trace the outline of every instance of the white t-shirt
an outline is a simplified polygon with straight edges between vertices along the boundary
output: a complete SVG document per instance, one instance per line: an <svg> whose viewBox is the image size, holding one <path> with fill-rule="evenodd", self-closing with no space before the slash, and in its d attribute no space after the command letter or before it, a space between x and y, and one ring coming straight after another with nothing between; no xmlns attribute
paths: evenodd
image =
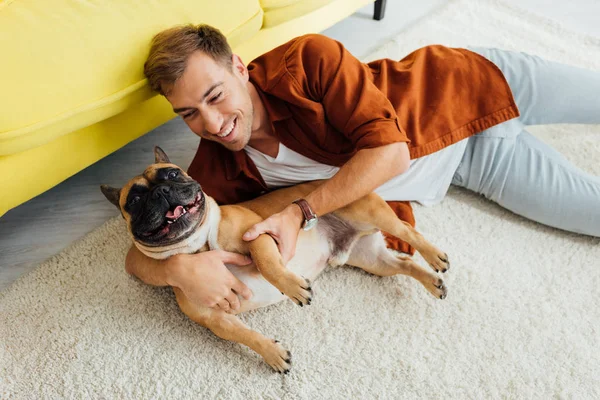
<svg viewBox="0 0 600 400"><path fill-rule="evenodd" d="M465 151L467 140L465 139L427 156L411 160L409 169L404 173L393 178L375 190L384 200L409 201L415 201L427 206L439 203L445 195L450 185L454 174L460 163ZM291 150L280 143L277 157L273 158L249 146L244 149L256 166L269 188L275 188L297 184L308 181L332 178L340 168L317 162Z"/></svg>

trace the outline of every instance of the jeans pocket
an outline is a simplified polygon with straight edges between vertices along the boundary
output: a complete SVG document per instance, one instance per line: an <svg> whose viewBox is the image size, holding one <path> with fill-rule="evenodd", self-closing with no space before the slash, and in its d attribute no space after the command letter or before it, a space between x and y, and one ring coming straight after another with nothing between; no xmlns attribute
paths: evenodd
<svg viewBox="0 0 600 400"><path fill-rule="evenodd" d="M504 122L487 129L475 135L481 137L500 138L516 138L522 130L523 124L517 119L513 119L508 121Z"/></svg>
<svg viewBox="0 0 600 400"><path fill-rule="evenodd" d="M462 158L453 176L451 183L453 185L461 187L465 187L471 162L472 153L473 149L473 137L469 138Z"/></svg>

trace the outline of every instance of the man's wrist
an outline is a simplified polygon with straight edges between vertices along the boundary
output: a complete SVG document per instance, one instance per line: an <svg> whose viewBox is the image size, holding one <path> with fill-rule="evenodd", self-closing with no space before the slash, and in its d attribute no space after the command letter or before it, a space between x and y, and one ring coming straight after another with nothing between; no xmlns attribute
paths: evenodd
<svg viewBox="0 0 600 400"><path fill-rule="evenodd" d="M287 207L291 210L290 211L295 221L297 222L296 225L299 229L301 228L305 220L304 215L299 205L298 205L294 203Z"/></svg>
<svg viewBox="0 0 600 400"><path fill-rule="evenodd" d="M180 261L184 254L177 254L172 256L165 260L164 268L163 269L165 282L170 286L179 287L179 284L182 270L182 266Z"/></svg>

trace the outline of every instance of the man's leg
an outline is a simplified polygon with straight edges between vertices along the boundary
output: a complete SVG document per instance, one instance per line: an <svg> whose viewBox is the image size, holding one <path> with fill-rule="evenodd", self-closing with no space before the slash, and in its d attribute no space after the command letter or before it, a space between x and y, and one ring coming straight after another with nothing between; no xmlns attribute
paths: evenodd
<svg viewBox="0 0 600 400"><path fill-rule="evenodd" d="M493 49L471 48L476 52L492 61L501 69L509 84L521 113L521 117L498 125L468 139L467 149L452 183L467 188L483 195L517 214L547 225L574 232L600 237L600 178L591 175L574 166L558 152L536 138L525 130L525 125L560 123L600 123L600 73L548 61L527 54Z"/></svg>
<svg viewBox="0 0 600 400"><path fill-rule="evenodd" d="M473 51L483 56L498 66L506 78L521 114L519 120L525 125L565 123L600 124L600 71L593 71L545 60L539 57L523 53L487 48L469 48Z"/></svg>
<svg viewBox="0 0 600 400"><path fill-rule="evenodd" d="M527 132L519 121L510 121L469 138L465 154L452 182L455 185L467 188L481 194L515 213L546 225L573 232L600 237L600 178L591 175L574 166L559 153Z"/></svg>

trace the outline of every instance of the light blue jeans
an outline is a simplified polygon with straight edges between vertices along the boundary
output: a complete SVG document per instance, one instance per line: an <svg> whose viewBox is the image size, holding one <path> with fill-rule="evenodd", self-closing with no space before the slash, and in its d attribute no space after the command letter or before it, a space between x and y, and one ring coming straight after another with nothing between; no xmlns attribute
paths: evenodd
<svg viewBox="0 0 600 400"><path fill-rule="evenodd" d="M466 151L451 184L473 190L517 214L546 225L573 232L600 237L600 178L589 174L576 167L555 150L526 131L528 125L563 123L586 124L600 124L600 73L551 62L527 54L482 48L470 48L497 65L505 75L522 116L486 130L468 139Z"/></svg>

